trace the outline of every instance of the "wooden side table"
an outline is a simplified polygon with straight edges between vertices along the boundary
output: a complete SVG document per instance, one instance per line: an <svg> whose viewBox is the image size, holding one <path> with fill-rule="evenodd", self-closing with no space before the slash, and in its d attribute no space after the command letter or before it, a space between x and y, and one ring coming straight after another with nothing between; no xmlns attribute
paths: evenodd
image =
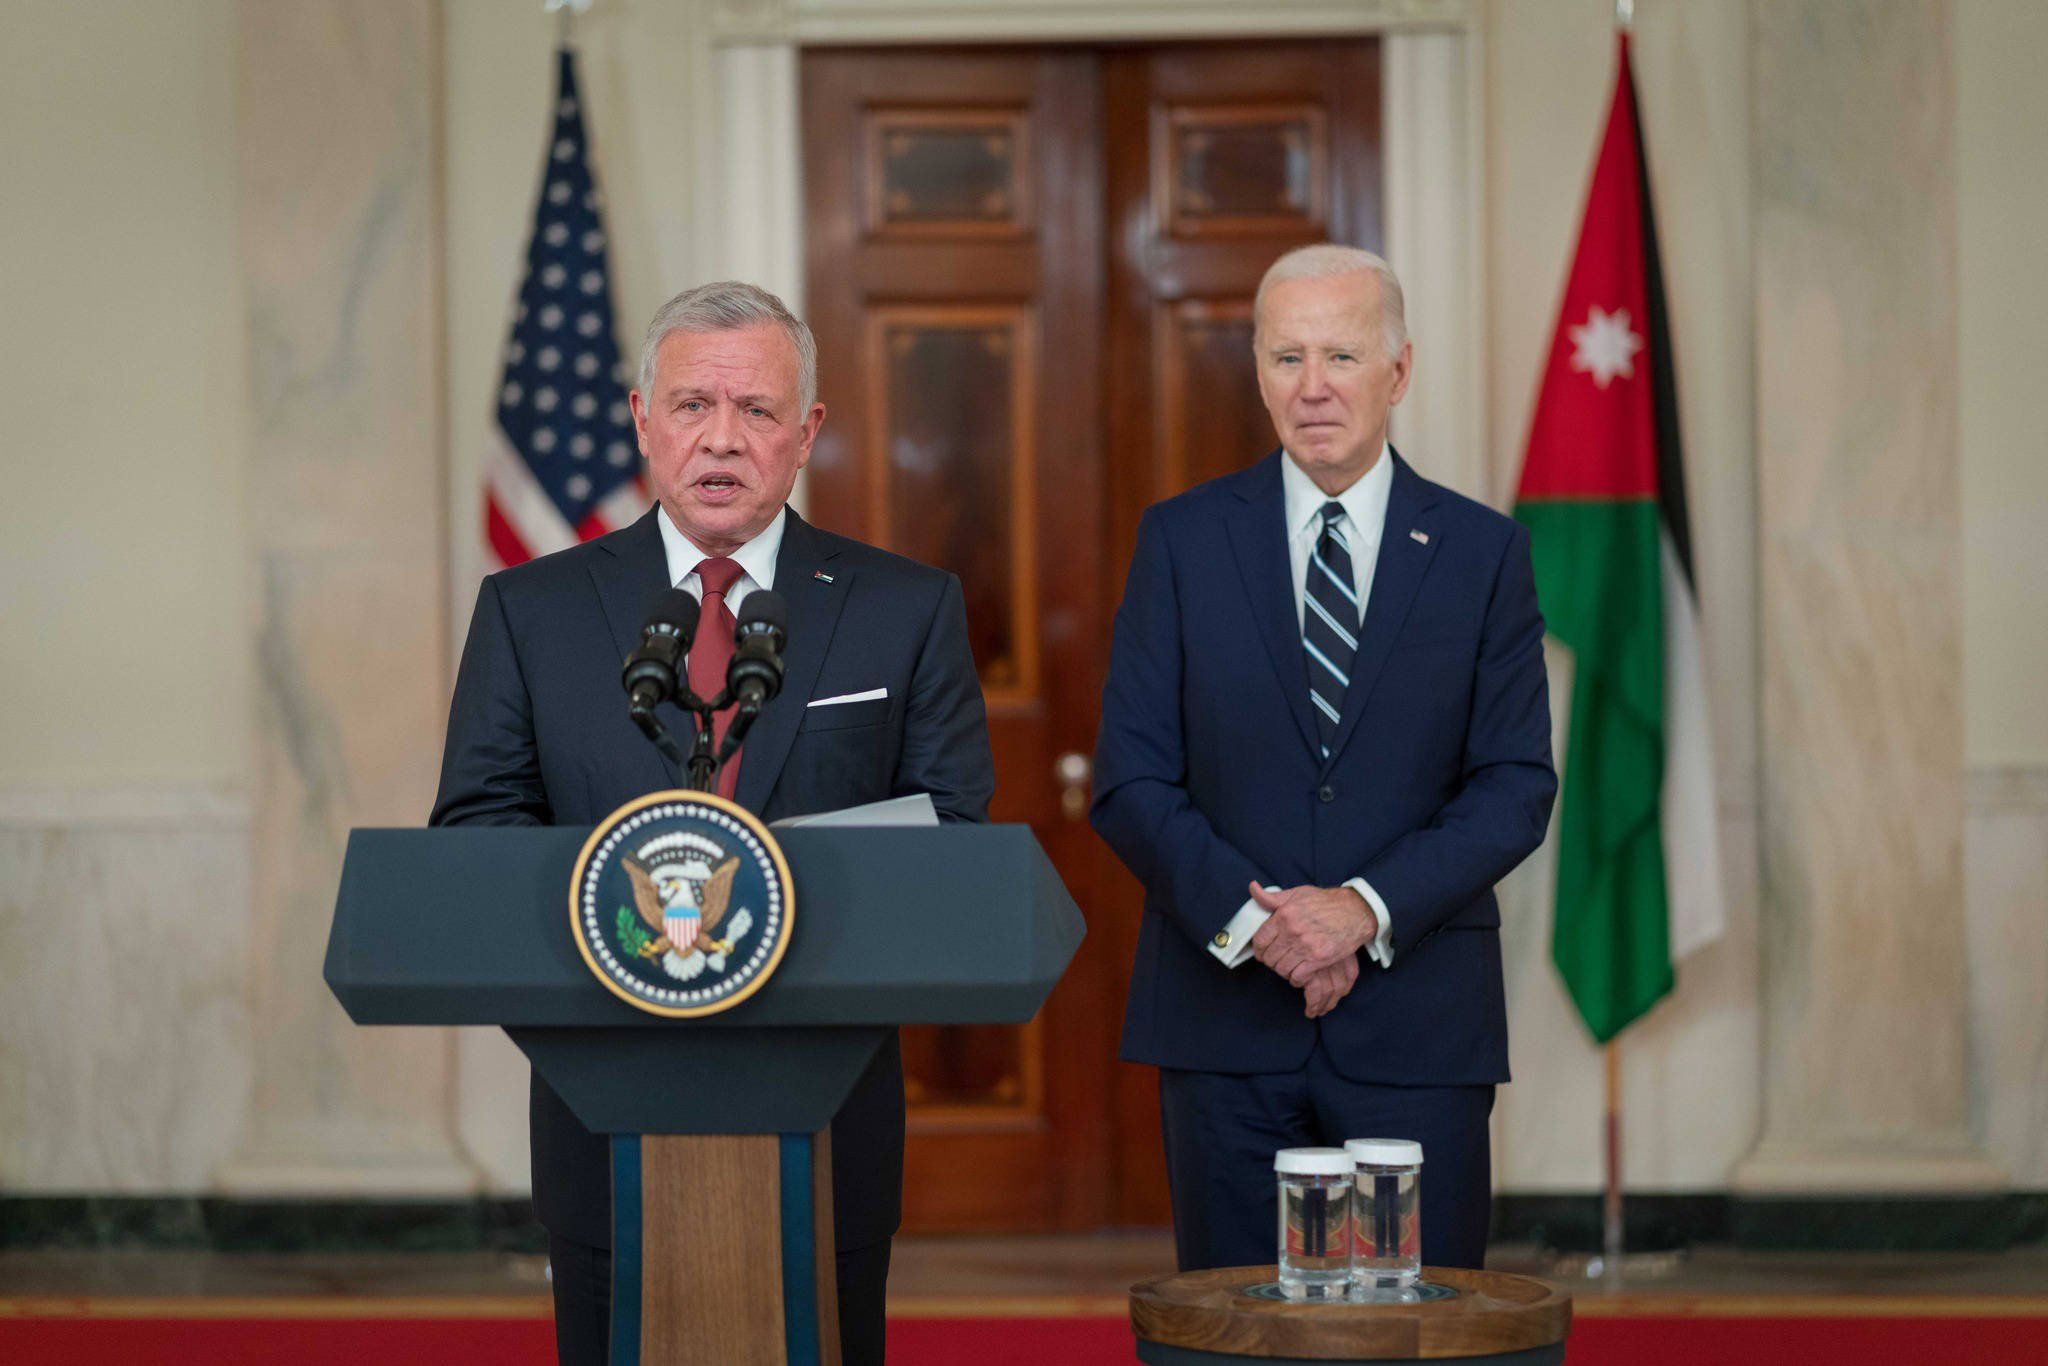
<svg viewBox="0 0 2048 1366"><path fill-rule="evenodd" d="M1569 1293L1532 1278L1483 1271L1425 1268L1421 1282L1438 1296L1414 1303L1297 1303L1245 1293L1277 1280L1274 1266L1255 1266L1189 1272L1133 1285L1129 1303L1138 1359L1150 1366L1244 1366L1252 1358L1267 1366L1326 1366L1333 1362L1405 1362L1457 1360L1472 1366L1554 1366L1562 1361L1573 1313Z"/></svg>

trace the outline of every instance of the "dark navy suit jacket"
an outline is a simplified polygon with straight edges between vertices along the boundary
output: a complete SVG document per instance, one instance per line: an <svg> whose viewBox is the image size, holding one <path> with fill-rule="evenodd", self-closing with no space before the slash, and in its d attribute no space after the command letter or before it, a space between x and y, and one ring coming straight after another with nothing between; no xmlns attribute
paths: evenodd
<svg viewBox="0 0 2048 1366"><path fill-rule="evenodd" d="M1125 1060L1200 1071L1259 1074L1301 1068L1321 1033L1335 1066L1353 1080L1401 1085L1491 1084L1509 1079L1495 883L1541 843L1555 791L1542 637L1526 532L1512 520L1420 477L1393 452L1394 476L1377 565L1332 756L1320 758L1288 557L1279 453L1146 510L1116 623L1095 762L1094 826L1145 885L1145 905L1121 1044ZM1304 994L1255 960L1228 970L1206 947L1246 900L1248 883L1332 886L1362 875L1386 901L1393 923L1394 966L1383 970L1362 955L1357 987L1320 1021L1304 1018Z"/></svg>
<svg viewBox="0 0 2048 1366"><path fill-rule="evenodd" d="M983 701L968 642L962 590L955 576L810 526L791 510L776 563L774 588L789 604L785 683L746 738L735 798L765 819L829 810L919 792L929 792L945 820L984 821L994 782ZM481 587L453 695L439 793L429 824L593 825L634 796L684 786L680 775L629 722L619 675L655 596L671 583L656 516L652 511L629 528L489 576ZM900 1054L893 1034L832 1126L837 1245L844 1250L891 1237L900 1219L903 1107ZM530 1105L534 1199L541 1222L558 1235L601 1248L611 1245L609 1151L536 1075ZM808 700L887 688L887 697L808 710ZM690 733L682 711L663 708L672 734Z"/></svg>

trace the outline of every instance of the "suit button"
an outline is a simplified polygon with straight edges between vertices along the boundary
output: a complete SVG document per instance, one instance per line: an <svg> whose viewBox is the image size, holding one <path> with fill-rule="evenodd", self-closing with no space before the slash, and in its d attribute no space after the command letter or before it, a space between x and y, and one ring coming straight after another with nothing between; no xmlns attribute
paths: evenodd
<svg viewBox="0 0 2048 1366"><path fill-rule="evenodd" d="M1336 795L1334 787L1327 785L1319 787L1316 795L1319 801L1326 803L1332 802Z"/></svg>
<svg viewBox="0 0 2048 1366"><path fill-rule="evenodd" d="M1231 937L1228 932L1220 931L1213 936L1212 942L1216 948L1223 948L1228 947L1231 941Z"/></svg>

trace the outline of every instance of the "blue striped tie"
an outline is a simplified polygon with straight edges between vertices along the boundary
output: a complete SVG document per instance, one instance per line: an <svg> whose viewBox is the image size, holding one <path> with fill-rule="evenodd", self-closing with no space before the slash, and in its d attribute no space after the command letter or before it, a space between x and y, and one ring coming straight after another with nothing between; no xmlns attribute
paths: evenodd
<svg viewBox="0 0 2048 1366"><path fill-rule="evenodd" d="M1322 507L1323 528L1312 552L1306 578L1303 639L1308 662L1312 704L1324 759L1328 758L1338 725L1357 647L1360 613L1349 549L1342 529L1345 516L1342 504L1331 500Z"/></svg>

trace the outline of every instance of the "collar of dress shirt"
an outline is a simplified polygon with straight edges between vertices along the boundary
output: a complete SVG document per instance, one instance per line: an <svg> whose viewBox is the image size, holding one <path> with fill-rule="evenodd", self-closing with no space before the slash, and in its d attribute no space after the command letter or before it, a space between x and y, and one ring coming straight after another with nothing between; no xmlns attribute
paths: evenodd
<svg viewBox="0 0 2048 1366"><path fill-rule="evenodd" d="M787 523L788 511L785 505L765 529L730 555L742 569L740 585L749 591L754 587L772 589L777 558ZM664 549L669 578L673 585L694 590L701 599L701 586L696 577L697 566L707 557L677 528L664 507L658 507L657 518ZM736 591L728 597L728 606L736 611L743 592Z"/></svg>
<svg viewBox="0 0 2048 1366"><path fill-rule="evenodd" d="M1348 538L1355 549L1362 544L1378 544L1390 497L1393 473L1389 449L1384 441L1378 458L1365 474L1336 496L1352 528ZM1283 454L1282 478L1285 515L1290 540L1311 530L1320 531L1320 510L1330 499L1288 454Z"/></svg>

